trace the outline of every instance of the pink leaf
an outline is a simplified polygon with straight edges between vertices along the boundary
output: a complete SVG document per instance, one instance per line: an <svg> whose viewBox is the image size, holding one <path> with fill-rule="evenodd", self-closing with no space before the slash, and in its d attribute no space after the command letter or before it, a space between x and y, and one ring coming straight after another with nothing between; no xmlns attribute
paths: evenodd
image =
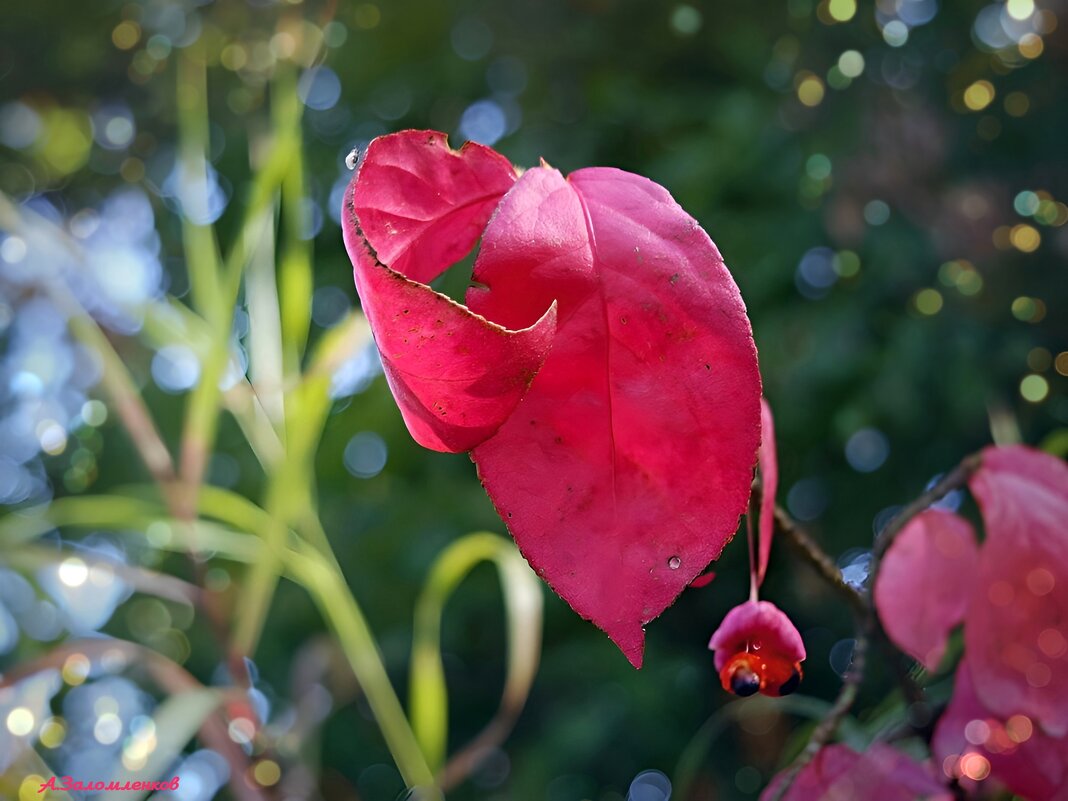
<svg viewBox="0 0 1068 801"><path fill-rule="evenodd" d="M747 505L758 443L760 383L751 331L738 290L713 243L662 187L646 179L614 169L584 169L564 179L555 169L543 167L528 169L504 199L488 227L474 271L475 280L489 289L471 288L467 298L470 309L509 327L530 325L554 298L559 303L558 330L549 355L515 414L472 454L486 489L529 562L576 611L602 628L635 666L641 666L645 623L659 615L729 542Z"/></svg>
<svg viewBox="0 0 1068 801"><path fill-rule="evenodd" d="M758 588L763 582L771 550L775 518L775 503L778 481L778 471L774 422L771 409L765 398L761 397L761 443L758 455L758 461L762 487L761 494L758 546L758 563L756 584Z"/></svg>
<svg viewBox="0 0 1068 801"><path fill-rule="evenodd" d="M954 795L933 777L932 770L886 744L875 742L862 755L843 745L832 745L823 747L813 760L801 770L783 797L782 801L914 801L921 798L927 801L952 801ZM784 779L784 774L780 772L761 796L762 801L773 798Z"/></svg>
<svg viewBox="0 0 1068 801"><path fill-rule="evenodd" d="M515 181L515 172L506 159L488 148L470 143L458 152L450 150L442 133L408 131L372 141L346 195L343 212L343 232L361 302L381 353L385 374L409 431L420 444L439 451L464 451L492 436L517 405L549 352L555 328L555 306L548 302L530 321L514 331L490 322L425 285L468 252L476 242L496 204Z"/></svg>
<svg viewBox="0 0 1068 801"><path fill-rule="evenodd" d="M973 475L969 485L980 506L987 532L965 623L965 645L977 694L993 713L1005 718L1018 713L1029 716L1051 736L1064 737L1068 730L1068 641L1065 623L1068 619L1068 466L1058 458L1021 446L985 449L980 469Z"/></svg>
<svg viewBox="0 0 1068 801"><path fill-rule="evenodd" d="M990 712L976 695L969 665L966 659L958 668L952 700L939 721L932 742L932 750L947 776L959 779L967 785L989 779L1001 782L1011 791L1031 801L1051 801L1068 798L1068 742L1047 737L1025 715L1015 715L1006 720Z"/></svg>
<svg viewBox="0 0 1068 801"><path fill-rule="evenodd" d="M801 679L800 663L806 659L806 653L801 636L789 618L772 603L765 601L748 601L730 610L710 640L709 648L714 651L714 664L725 690L744 696L759 692L766 695L777 696L789 694L795 690Z"/></svg>
<svg viewBox="0 0 1068 801"><path fill-rule="evenodd" d="M943 656L948 635L964 618L978 558L978 548L972 526L961 517L944 510L928 509L910 520L884 557L874 590L874 601L884 628L893 642L932 671L937 668Z"/></svg>
<svg viewBox="0 0 1068 801"><path fill-rule="evenodd" d="M715 578L717 574L713 571L709 571L698 576L692 581L691 581L689 586L692 590L709 585Z"/></svg>
<svg viewBox="0 0 1068 801"><path fill-rule="evenodd" d="M606 631L636 667L641 664L645 623L659 615L729 542L746 507L759 438L760 383L751 331L737 288L710 239L661 187L643 178L613 169L587 169L565 178L546 166L530 169L510 190L515 174L504 158L476 144L451 152L442 134L410 131L377 139L370 145L345 201L345 237L363 305L383 357L387 378L409 429L419 443L440 450L474 449L472 455L487 491L530 563L574 609ZM471 248L491 214L464 308L424 285Z"/></svg>

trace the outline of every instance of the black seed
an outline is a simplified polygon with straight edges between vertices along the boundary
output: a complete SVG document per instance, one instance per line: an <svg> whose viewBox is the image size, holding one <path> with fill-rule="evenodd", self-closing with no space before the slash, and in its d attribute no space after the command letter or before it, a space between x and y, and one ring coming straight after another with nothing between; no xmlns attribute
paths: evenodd
<svg viewBox="0 0 1068 801"><path fill-rule="evenodd" d="M732 676L730 681L731 691L735 694L741 697L748 697L758 692L760 688L760 679L756 674L747 669L738 669Z"/></svg>
<svg viewBox="0 0 1068 801"><path fill-rule="evenodd" d="M779 696L783 696L791 694L797 690L801 680L801 674L795 669L789 679L782 684L778 691Z"/></svg>

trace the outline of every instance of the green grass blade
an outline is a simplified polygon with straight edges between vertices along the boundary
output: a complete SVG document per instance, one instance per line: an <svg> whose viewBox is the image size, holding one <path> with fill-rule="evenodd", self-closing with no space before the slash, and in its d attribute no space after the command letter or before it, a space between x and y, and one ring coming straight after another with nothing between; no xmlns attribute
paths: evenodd
<svg viewBox="0 0 1068 801"><path fill-rule="evenodd" d="M76 496L58 499L49 504L11 513L0 519L0 550L11 551L57 528L109 529L121 532L144 532L152 546L171 551L214 554L220 558L246 563L255 562L260 558L263 546L259 537L233 530L206 520L177 521L160 505L142 498L119 495L99 495L95 496Z"/></svg>
<svg viewBox="0 0 1068 801"><path fill-rule="evenodd" d="M416 797L424 801L442 798L435 786L434 777L414 735L386 672L379 649L359 606L340 572L321 554L306 548L302 553L288 552L286 566L291 578L306 589L336 637L363 691L406 785L416 791Z"/></svg>
<svg viewBox="0 0 1068 801"><path fill-rule="evenodd" d="M259 245L252 253L245 271L245 296L249 317L249 378L268 417L277 431L284 431L283 335L280 314L280 303L275 267L275 233L274 210L269 207L261 212L256 225L262 232Z"/></svg>
<svg viewBox="0 0 1068 801"><path fill-rule="evenodd" d="M309 330L314 282L312 260L312 240L306 235L305 226L306 207L305 200L306 191L303 159L295 158L290 161L281 186L283 226L285 237L280 264L279 278L281 303L281 321L285 348L286 376L299 375ZM274 122L277 129L290 131L294 149L299 153L302 147L301 106L297 96L294 70L280 68L275 77L275 91L279 101L274 104Z"/></svg>
<svg viewBox="0 0 1068 801"><path fill-rule="evenodd" d="M209 122L207 104L207 71L203 44L199 41L178 51L177 68L178 135L179 167L183 189L181 202L202 211L208 208L208 181ZM195 221L184 207L181 217L183 242L192 298L195 306L210 323L219 326L226 312L224 300L220 292L221 260L212 227Z"/></svg>
<svg viewBox="0 0 1068 801"><path fill-rule="evenodd" d="M525 702L536 672L540 653L543 601L540 584L510 540L491 533L475 533L463 537L444 550L435 561L416 606L409 694L411 719L416 736L432 768L438 770L444 763L447 750L448 713L448 696L441 654L440 631L444 608L450 596L473 568L482 562L491 561L498 568L505 605L508 630L508 665L505 686L496 720L507 721L509 728Z"/></svg>

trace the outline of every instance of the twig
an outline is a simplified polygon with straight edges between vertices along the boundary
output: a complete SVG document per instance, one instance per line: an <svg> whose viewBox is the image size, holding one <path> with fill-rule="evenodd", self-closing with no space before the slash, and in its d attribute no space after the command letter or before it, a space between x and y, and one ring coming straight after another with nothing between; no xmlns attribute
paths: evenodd
<svg viewBox="0 0 1068 801"><path fill-rule="evenodd" d="M504 713L503 709L477 736L449 758L437 777L438 784L443 792L454 788L476 770L495 748L505 741L511 732L519 711Z"/></svg>
<svg viewBox="0 0 1068 801"><path fill-rule="evenodd" d="M863 594L843 580L841 572L833 560L811 536L779 506L775 506L775 523L778 534L786 539L832 588L836 590L850 605L855 613L862 616L867 614L867 604Z"/></svg>
<svg viewBox="0 0 1068 801"><path fill-rule="evenodd" d="M873 551L873 559L871 574L874 579L880 560L909 521L920 513L952 491L964 486L973 473L978 469L981 463L981 453L973 453L966 457L949 473L900 511L885 528L876 541Z"/></svg>
<svg viewBox="0 0 1068 801"><path fill-rule="evenodd" d="M786 795L800 771L813 760L823 746L827 744L834 735L839 725L849 712L856 698L857 692L864 675L868 644L867 634L861 633L857 636L852 662L834 704L812 733L804 748L787 770L781 783L769 797L768 801L780 801Z"/></svg>

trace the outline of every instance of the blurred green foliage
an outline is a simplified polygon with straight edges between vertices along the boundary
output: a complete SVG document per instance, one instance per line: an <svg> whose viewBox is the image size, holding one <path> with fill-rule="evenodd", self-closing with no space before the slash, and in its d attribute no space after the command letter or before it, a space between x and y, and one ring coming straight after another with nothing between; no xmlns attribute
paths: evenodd
<svg viewBox="0 0 1068 801"><path fill-rule="evenodd" d="M270 80L296 63L303 98L303 175L283 205L290 244L312 233L315 298L311 343L339 317L327 312L338 297L356 300L336 218L347 153L377 134L410 126L482 134L518 165L545 160L565 171L588 165L614 165L658 180L709 231L733 271L751 313L768 397L777 415L783 501L833 554L871 547L874 521L992 437L1064 444L1068 423L1067 208L1065 3L1043 2L1015 26L1024 5L922 1L820 2L674 4L619 0L456 2L139 2L39 0L6 8L0 42L1 190L16 202L44 196L68 218L124 184L145 188L153 204L169 294L189 300L188 246L163 184L186 99L175 95L178 50L203 46L208 63L206 146L230 206L218 224L222 242L239 234L250 185L264 165L257 142L288 123L271 106ZM635 774L652 767L670 774L705 720L738 703L721 692L705 645L725 611L746 596L745 548L730 547L709 588L691 591L649 628L646 668L635 673L605 637L548 595L541 669L515 733L453 798L621 799ZM364 391L333 402L314 461L319 514L338 560L377 637L395 687L406 684L415 602L436 556L467 531L504 531L465 457L424 452L411 441L380 377ZM449 601L442 627L451 745L466 742L494 715L505 677L505 622L495 576L479 566ZM701 759L691 798L755 798L813 707L749 703L750 712L733 712ZM393 799L403 786L363 700L354 690L303 750L327 799ZM809 653L802 693L828 700L840 684L828 655L851 631L848 613L806 567L782 547L773 555L766 591L804 631ZM299 658L323 624L302 589L281 583L255 657L261 677L281 708L295 685ZM113 416L102 429L91 478L69 481L73 447L44 461L57 497L144 483L144 470ZM124 335L112 338L173 451L180 437L185 399L152 381L153 350ZM253 499L264 491L264 475L233 418L222 418L207 479ZM345 449L361 431L380 436L388 456L380 472L361 479L345 468ZM225 659L202 620L190 629L186 668L207 683ZM893 683L885 669L861 693L860 722L871 722ZM34 110L39 130L27 144L10 132L16 104ZM121 609L107 631L137 639ZM185 561L156 556L156 567L185 576ZM25 642L7 660L31 657L41 646ZM108 122L121 117L134 123L130 138ZM300 307L284 318L300 330Z"/></svg>

